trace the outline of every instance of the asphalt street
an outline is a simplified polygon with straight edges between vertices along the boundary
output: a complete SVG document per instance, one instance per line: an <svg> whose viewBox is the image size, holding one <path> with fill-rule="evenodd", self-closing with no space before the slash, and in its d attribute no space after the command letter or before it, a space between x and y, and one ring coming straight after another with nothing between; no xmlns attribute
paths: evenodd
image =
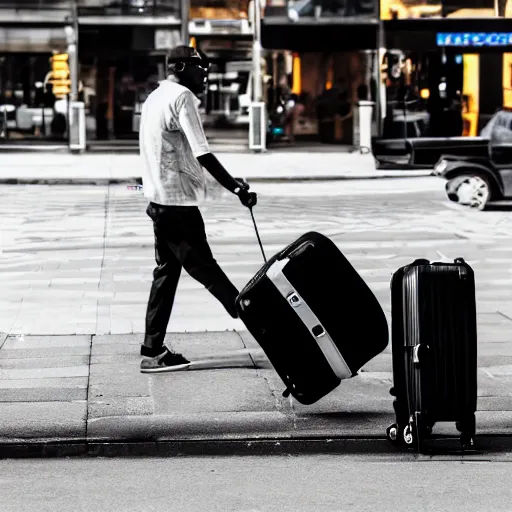
<svg viewBox="0 0 512 512"><path fill-rule="evenodd" d="M238 457L149 459L31 460L2 461L2 474L0 481L1 508L3 512L50 512L72 508L76 511L99 512L203 511L208 512L340 512L344 511L359 512L373 511L416 512L509 512L512 499L512 491L509 484L512 476L512 464L504 462L468 461L405 461L396 457L316 456L301 455L280 457Z"/></svg>

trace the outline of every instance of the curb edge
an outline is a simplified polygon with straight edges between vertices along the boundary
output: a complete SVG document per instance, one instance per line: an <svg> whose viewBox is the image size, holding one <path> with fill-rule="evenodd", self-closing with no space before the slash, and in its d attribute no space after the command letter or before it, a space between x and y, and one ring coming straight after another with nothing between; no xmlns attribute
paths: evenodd
<svg viewBox="0 0 512 512"><path fill-rule="evenodd" d="M331 454L344 455L393 455L399 459L405 457L419 457L415 453L395 446L384 437L324 438L276 438L270 439L251 438L243 439L199 439L191 440L181 439L170 441L166 440L142 441L133 440L119 441L84 440L13 443L0 443L0 459L17 458L105 457L134 457L138 456L171 457L194 456L309 455ZM439 449L419 456L425 458L437 457L490 459L501 453L512 451L512 436L504 435L477 435L477 449L463 453L453 448L446 450ZM448 443L453 445L453 439L447 439Z"/></svg>
<svg viewBox="0 0 512 512"><path fill-rule="evenodd" d="M100 186L115 185L135 185L140 178L135 177L133 178L124 178L116 179L112 178L86 179L44 178L25 179L21 178L0 178L0 185L96 185ZM426 175L427 174L411 175L407 174L405 175L387 175L381 176L377 175L351 176L331 176L309 177L272 177L266 178L258 177L254 178L248 177L244 178L249 182L256 183L274 183L324 181L358 181L396 179L408 179L432 177L432 174Z"/></svg>

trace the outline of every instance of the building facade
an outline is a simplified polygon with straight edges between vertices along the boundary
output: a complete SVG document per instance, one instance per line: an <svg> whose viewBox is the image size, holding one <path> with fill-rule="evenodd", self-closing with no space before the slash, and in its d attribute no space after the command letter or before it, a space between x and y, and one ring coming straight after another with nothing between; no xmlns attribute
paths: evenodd
<svg viewBox="0 0 512 512"><path fill-rule="evenodd" d="M426 136L477 136L498 108L512 108L512 19L512 3L508 0L381 0L381 14L383 33L383 63L382 83L385 94L383 114L383 138L395 138Z"/></svg>

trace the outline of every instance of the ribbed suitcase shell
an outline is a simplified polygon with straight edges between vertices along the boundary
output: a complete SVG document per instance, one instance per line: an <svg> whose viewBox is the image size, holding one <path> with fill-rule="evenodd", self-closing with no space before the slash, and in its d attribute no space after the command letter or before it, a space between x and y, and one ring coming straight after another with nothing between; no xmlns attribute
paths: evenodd
<svg viewBox="0 0 512 512"><path fill-rule="evenodd" d="M340 380L334 373L310 331L267 276L268 269L277 261L287 257L291 259L282 271L286 277L317 317L335 343L353 375L367 362L385 349L388 343L389 335L386 317L375 296L357 272L330 239L316 232L310 232L299 238L267 262L241 292L236 302L240 318L259 344L294 398L304 404L313 404L339 385Z"/></svg>
<svg viewBox="0 0 512 512"><path fill-rule="evenodd" d="M430 263L425 260L419 260L398 270L392 277L392 341L395 407L398 425L402 427L418 414L421 419L422 426L431 429L434 423L442 421L456 421L468 436L474 436L474 415L477 405L477 333L474 271L460 258L453 263Z"/></svg>

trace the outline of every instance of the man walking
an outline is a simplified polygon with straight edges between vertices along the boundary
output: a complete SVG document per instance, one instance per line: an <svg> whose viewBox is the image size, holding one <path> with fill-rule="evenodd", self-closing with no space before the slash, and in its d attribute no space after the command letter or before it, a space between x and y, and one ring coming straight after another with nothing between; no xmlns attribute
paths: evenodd
<svg viewBox="0 0 512 512"><path fill-rule="evenodd" d="M257 197L245 182L234 179L210 151L204 132L198 108L200 101L195 97L204 91L208 73L208 61L192 47L178 46L169 53L169 75L147 99L142 108L139 138L143 169L142 177L144 194L150 201L146 211L154 225L156 265L147 308L145 334L141 352L141 372L146 373L175 371L187 368L191 364L184 356L175 352L168 340L164 346L164 340L182 268L207 288L233 318L238 317L234 302L239 292L219 266L213 256L207 240L204 223L198 207L208 195L208 179L203 167L225 188L236 195L244 206L251 207L257 203Z"/></svg>

